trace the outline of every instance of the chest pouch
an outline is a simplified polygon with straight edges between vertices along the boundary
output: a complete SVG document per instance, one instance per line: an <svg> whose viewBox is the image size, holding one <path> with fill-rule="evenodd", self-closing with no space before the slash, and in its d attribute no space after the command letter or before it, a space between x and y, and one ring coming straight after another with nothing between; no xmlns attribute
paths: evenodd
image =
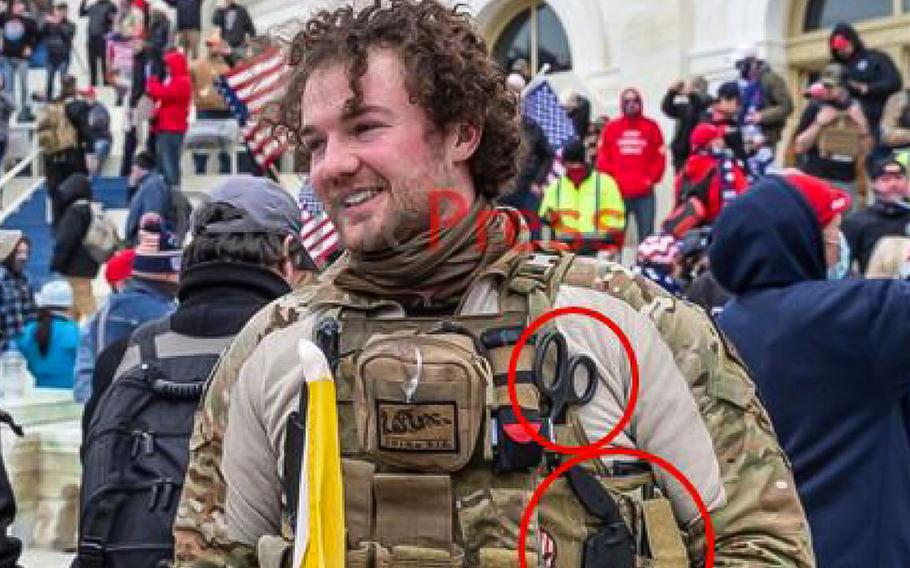
<svg viewBox="0 0 910 568"><path fill-rule="evenodd" d="M461 470L468 464L474 452L484 420L486 391L493 378L489 363L480 354L473 338L461 332L418 333L414 329L374 335L366 344L357 361L354 400L356 428L361 448L383 464L426 473L449 473Z"/></svg>

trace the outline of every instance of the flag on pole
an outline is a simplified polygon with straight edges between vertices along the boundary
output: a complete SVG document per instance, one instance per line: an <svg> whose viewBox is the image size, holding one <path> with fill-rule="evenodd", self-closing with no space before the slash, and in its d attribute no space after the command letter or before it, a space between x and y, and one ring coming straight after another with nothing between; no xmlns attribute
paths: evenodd
<svg viewBox="0 0 910 568"><path fill-rule="evenodd" d="M298 355L303 366L303 373L307 386L306 434L300 480L299 502L297 508L293 562L294 568L345 568L345 526L340 444L337 418L335 384L327 361L322 351L311 341L303 339L298 342Z"/></svg>
<svg viewBox="0 0 910 568"><path fill-rule="evenodd" d="M301 210L302 220L301 238L304 246L317 267L321 270L325 266L329 259L339 248L339 238L335 227L322 205L318 200L311 185L307 183L300 191L298 201Z"/></svg>
<svg viewBox="0 0 910 568"><path fill-rule="evenodd" d="M555 149L560 149L572 138L576 136L574 125L559 100L556 94L546 79L541 78L533 80L524 94L522 100L522 111L523 115L532 119L542 128L551 147Z"/></svg>
<svg viewBox="0 0 910 568"><path fill-rule="evenodd" d="M267 123L261 119L261 112L266 105L277 100L285 90L290 79L291 69L287 64L285 54L277 47L271 47L250 60L235 67L215 80L215 86L241 127L241 132L249 152L262 169L267 171L288 149L288 139L284 133L278 132Z"/></svg>

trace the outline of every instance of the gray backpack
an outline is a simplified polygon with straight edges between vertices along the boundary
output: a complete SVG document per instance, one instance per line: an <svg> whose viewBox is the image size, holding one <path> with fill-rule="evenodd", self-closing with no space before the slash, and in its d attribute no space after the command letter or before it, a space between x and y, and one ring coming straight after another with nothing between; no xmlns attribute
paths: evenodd
<svg viewBox="0 0 910 568"><path fill-rule="evenodd" d="M82 241L82 244L91 258L99 263L105 263L120 247L122 242L115 223L105 211L100 203L78 200L76 204L88 206L90 216L90 222Z"/></svg>
<svg viewBox="0 0 910 568"><path fill-rule="evenodd" d="M83 473L81 491L78 554L73 566L80 568L156 568L174 556L172 529L189 457L188 447L196 409L204 391L205 383L221 352L233 340L233 335L209 338L191 337L171 331L169 316L143 325L132 334L128 348L111 384L99 397L95 412L91 417L82 448Z"/></svg>

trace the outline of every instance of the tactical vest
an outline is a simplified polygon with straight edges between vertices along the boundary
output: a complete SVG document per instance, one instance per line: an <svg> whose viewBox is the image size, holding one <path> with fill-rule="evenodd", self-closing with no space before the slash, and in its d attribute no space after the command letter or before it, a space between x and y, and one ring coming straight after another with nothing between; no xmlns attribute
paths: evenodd
<svg viewBox="0 0 910 568"><path fill-rule="evenodd" d="M500 313L485 315L463 314L461 308L451 317L374 318L371 314L391 302L363 300L329 287L314 298L314 304L331 307L317 326L314 337L326 352L336 380L349 568L422 567L517 568L520 519L533 493L558 460L520 432L507 391L507 366L519 332L529 323L550 309L560 284L588 285L590 266L573 265L574 255L559 252L523 256L490 270L502 277L498 292ZM612 523L580 499L566 476L555 481L542 498L531 523L526 550L528 566L566 567L685 567L689 565L683 541L668 501L656 489L651 469L638 463L612 464L593 459L582 467L615 517ZM291 415L286 442L285 464L286 502L291 509L297 504L306 395L304 391L300 409ZM547 430L541 418L542 400L531 376L535 346L529 341L519 354L516 377L517 398L525 418ZM589 443L573 407L564 423L553 426L556 443L576 446ZM319 336L335 326L339 332L334 347ZM606 558L595 553L599 550L614 550ZM293 510L289 512L291 527L295 524Z"/></svg>

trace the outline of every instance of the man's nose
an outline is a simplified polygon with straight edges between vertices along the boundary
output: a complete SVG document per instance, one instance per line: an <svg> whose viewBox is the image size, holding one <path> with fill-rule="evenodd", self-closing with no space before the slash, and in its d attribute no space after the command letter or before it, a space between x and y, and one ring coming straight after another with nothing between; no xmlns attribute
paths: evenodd
<svg viewBox="0 0 910 568"><path fill-rule="evenodd" d="M331 139L326 142L324 153L318 164L318 175L328 180L332 180L349 176L355 173L359 166L359 160L357 156L344 141L336 139Z"/></svg>

